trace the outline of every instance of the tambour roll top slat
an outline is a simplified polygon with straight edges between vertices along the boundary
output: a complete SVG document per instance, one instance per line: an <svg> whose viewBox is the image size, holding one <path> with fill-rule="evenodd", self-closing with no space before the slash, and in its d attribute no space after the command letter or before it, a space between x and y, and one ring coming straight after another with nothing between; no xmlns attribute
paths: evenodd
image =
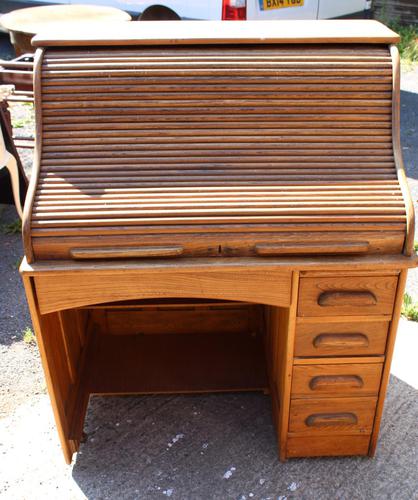
<svg viewBox="0 0 418 500"><path fill-rule="evenodd" d="M135 40L108 40L39 40L45 48L38 56L36 93L39 165L33 183L31 204L25 225L26 252L33 259L103 258L132 257L227 256L296 254L402 253L405 245L407 214L404 189L398 178L402 167L393 151L394 68L388 40L359 37L351 44L330 38L296 41L251 39L219 40L214 29L211 39L203 43L190 36L189 43L173 45L168 33L150 47L150 38L139 39L140 25ZM186 32L190 23L180 23Z"/></svg>

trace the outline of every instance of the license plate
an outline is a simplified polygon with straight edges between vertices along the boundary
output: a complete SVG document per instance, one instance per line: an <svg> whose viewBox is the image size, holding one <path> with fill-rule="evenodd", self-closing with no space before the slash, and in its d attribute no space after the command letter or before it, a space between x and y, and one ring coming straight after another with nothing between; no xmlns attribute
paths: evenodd
<svg viewBox="0 0 418 500"><path fill-rule="evenodd" d="M304 0L259 0L260 9L263 10L270 10L283 8L296 7L300 7L304 5Z"/></svg>

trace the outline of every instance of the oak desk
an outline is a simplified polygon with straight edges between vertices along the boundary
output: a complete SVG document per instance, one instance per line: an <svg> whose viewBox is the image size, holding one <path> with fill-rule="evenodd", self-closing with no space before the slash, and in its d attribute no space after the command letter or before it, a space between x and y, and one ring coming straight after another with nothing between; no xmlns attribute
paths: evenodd
<svg viewBox="0 0 418 500"><path fill-rule="evenodd" d="M270 391L281 459L300 456L374 455L407 272L417 262L413 252L414 216L403 169L399 135L399 61L396 34L376 22L331 21L327 22L147 23L108 27L104 32L36 36L35 93L37 128L36 164L25 209L23 228L26 258L21 268L66 461L79 447L90 394L131 394L255 390Z"/></svg>

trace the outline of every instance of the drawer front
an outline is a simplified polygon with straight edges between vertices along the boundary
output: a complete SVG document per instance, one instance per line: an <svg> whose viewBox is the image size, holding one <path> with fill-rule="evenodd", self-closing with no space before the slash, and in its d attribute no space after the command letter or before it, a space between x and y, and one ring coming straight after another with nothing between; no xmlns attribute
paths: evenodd
<svg viewBox="0 0 418 500"><path fill-rule="evenodd" d="M304 278L300 279L298 316L319 316L366 315L392 314L393 307L397 286L397 276L356 276L352 277L343 276L332 278Z"/></svg>
<svg viewBox="0 0 418 500"><path fill-rule="evenodd" d="M356 364L298 365L294 366L293 370L292 391L292 398L305 398L359 396L372 396L377 395L379 389L383 364L379 363L377 364Z"/></svg>
<svg viewBox="0 0 418 500"><path fill-rule="evenodd" d="M310 400L302 399L295 399L291 401L290 412L289 433L313 435L346 434L371 434L376 406L377 398L362 397L362 398L328 398Z"/></svg>
<svg viewBox="0 0 418 500"><path fill-rule="evenodd" d="M296 328L295 347L294 356L299 357L340 356L373 355L382 355L385 351L389 322L339 322L337 323L298 323Z"/></svg>
<svg viewBox="0 0 418 500"><path fill-rule="evenodd" d="M330 436L289 436L287 440L286 451L287 458L298 457L340 456L364 456L368 454L369 445L370 439L370 435L341 435L334 435Z"/></svg>

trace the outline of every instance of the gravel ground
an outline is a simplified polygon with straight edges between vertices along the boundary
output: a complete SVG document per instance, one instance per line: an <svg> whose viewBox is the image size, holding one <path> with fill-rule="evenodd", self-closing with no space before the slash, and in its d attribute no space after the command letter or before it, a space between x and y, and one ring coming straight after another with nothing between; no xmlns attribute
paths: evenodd
<svg viewBox="0 0 418 500"><path fill-rule="evenodd" d="M100 499L109 498L240 499L395 499L404 500L418 499L418 426L418 374L414 357L418 351L418 324L402 321L393 366L377 456L374 460L360 458L292 460L285 464L278 463L268 397L256 394L122 398L94 398L89 408L86 424L88 438L72 466L66 466L62 458L36 346L23 341L23 332L31 323L17 267L22 254L20 234L4 234L4 226L17 220L13 207L0 208L0 277L2 285L0 295L0 499ZM407 173L415 205L418 199L417 128L418 93L418 67L402 75L402 144ZM23 134L33 132L29 106L16 106L12 113ZM418 298L418 273L413 271L408 282L408 291ZM30 153L26 150L23 154L26 169L30 172Z"/></svg>

